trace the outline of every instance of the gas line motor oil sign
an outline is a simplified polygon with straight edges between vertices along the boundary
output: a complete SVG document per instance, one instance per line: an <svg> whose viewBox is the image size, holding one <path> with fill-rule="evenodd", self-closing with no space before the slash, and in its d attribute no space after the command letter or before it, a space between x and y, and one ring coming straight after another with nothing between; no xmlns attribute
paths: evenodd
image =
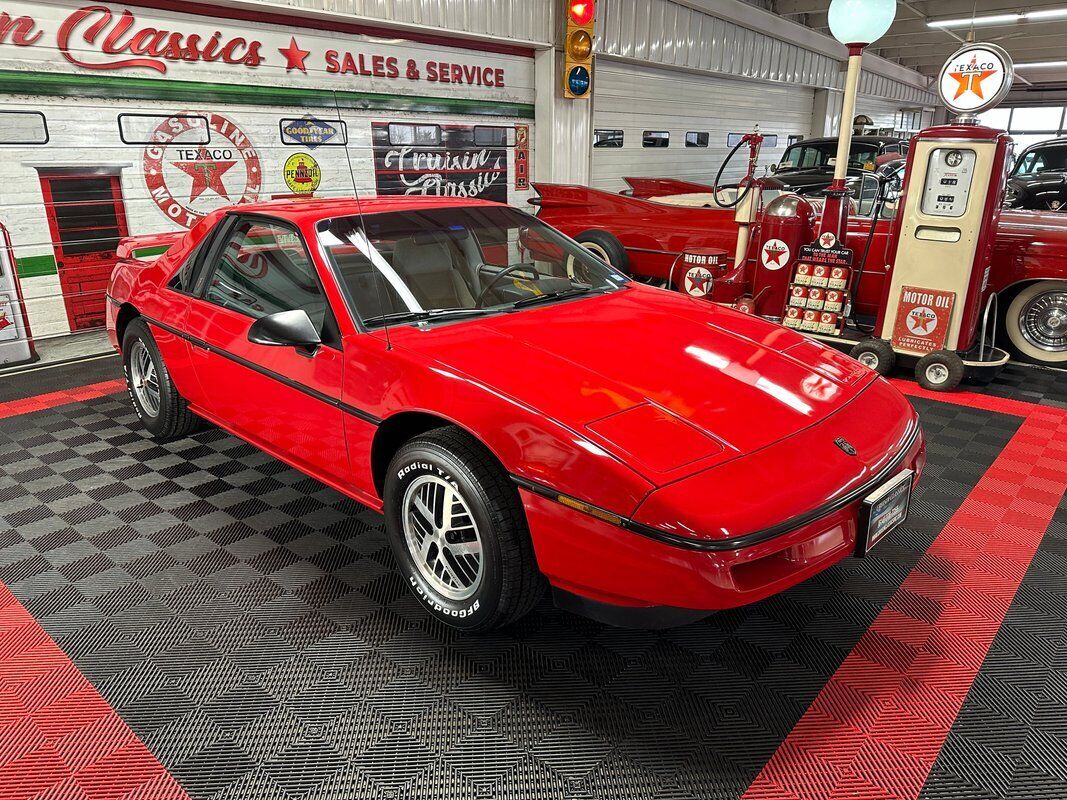
<svg viewBox="0 0 1067 800"><path fill-rule="evenodd" d="M893 333L892 344L896 349L923 354L943 349L951 321L951 316L956 296L954 292L902 286Z"/></svg>

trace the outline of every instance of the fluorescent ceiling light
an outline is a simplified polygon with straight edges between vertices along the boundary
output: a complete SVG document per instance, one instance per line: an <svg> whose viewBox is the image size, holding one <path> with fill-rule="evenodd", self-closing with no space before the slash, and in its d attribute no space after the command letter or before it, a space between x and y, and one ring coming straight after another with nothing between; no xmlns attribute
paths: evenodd
<svg viewBox="0 0 1067 800"><path fill-rule="evenodd" d="M953 28L1011 23L1033 20L1044 20L1067 17L1067 8L1051 8L1017 13L1007 13L964 18L938 19L928 21L927 26L933 28Z"/></svg>
<svg viewBox="0 0 1067 800"><path fill-rule="evenodd" d="M1015 64L1015 68L1044 68L1067 67L1067 60L1056 60L1054 61L1024 62Z"/></svg>
<svg viewBox="0 0 1067 800"><path fill-rule="evenodd" d="M972 25L994 24L1021 21L1025 16L1020 13L1010 13L1004 14L985 16L981 16L970 18L959 18L940 20L932 20L927 23L929 27L937 28L960 27L966 27Z"/></svg>

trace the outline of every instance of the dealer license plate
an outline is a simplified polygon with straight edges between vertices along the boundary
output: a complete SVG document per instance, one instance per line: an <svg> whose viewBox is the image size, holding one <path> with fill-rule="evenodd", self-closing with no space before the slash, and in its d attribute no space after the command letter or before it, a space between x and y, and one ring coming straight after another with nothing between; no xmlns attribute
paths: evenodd
<svg viewBox="0 0 1067 800"><path fill-rule="evenodd" d="M862 558L882 539L905 520L909 510L914 473L912 469L906 469L896 475L864 499L861 506L855 555Z"/></svg>

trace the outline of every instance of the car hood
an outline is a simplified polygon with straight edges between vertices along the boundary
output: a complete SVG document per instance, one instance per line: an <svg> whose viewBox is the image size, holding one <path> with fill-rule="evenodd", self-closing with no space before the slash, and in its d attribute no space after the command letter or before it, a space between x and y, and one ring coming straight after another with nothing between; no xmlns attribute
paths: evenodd
<svg viewBox="0 0 1067 800"><path fill-rule="evenodd" d="M455 377L472 380L562 424L621 459L654 484L661 484L760 449L803 430L844 406L876 377L856 362L784 328L683 295L638 285L621 291L475 320L394 331L393 344L415 352Z"/></svg>

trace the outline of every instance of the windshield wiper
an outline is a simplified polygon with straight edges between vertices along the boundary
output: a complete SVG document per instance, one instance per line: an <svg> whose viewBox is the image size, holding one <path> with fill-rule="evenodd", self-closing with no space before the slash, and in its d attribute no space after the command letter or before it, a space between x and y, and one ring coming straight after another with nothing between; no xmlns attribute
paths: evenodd
<svg viewBox="0 0 1067 800"><path fill-rule="evenodd" d="M516 309L564 298L586 294L592 291L593 287L589 285L580 284L564 289L524 298L514 301L511 305L512 308Z"/></svg>
<svg viewBox="0 0 1067 800"><path fill-rule="evenodd" d="M400 321L404 322L411 321L421 321L472 316L482 316L490 312L486 309L470 308L443 308L418 311L403 311L390 313L367 318L364 320L364 324Z"/></svg>

